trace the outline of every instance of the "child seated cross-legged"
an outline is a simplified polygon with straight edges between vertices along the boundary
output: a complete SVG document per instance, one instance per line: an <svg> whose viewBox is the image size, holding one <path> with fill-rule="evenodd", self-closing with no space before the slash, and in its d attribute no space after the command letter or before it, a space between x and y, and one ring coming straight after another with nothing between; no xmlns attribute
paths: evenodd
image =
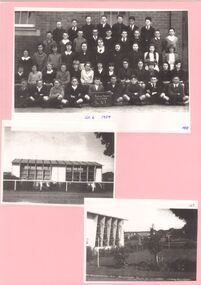
<svg viewBox="0 0 201 285"><path fill-rule="evenodd" d="M68 84L65 89L65 97L64 99L66 100L65 104L69 104L72 107L82 107L82 103L83 104L85 99L88 100L90 99L88 95L89 94L86 94L85 90L81 84L79 83L77 78L76 77L72 77L71 81L72 82Z"/></svg>
<svg viewBox="0 0 201 285"><path fill-rule="evenodd" d="M117 104L118 105L122 103L123 101L123 93L124 89L121 83L117 80L117 76L116 75L112 75L110 79L110 81L107 85L106 87L106 91L111 93L112 95L113 100L113 104Z"/></svg>
<svg viewBox="0 0 201 285"><path fill-rule="evenodd" d="M185 96L184 87L185 86L181 83L180 82L180 78L176 75L175 75L172 80L172 83L169 84L168 89L167 95L169 104L174 105L185 105L189 103L189 98L186 94Z"/></svg>
<svg viewBox="0 0 201 285"><path fill-rule="evenodd" d="M89 96L90 98L93 97L94 92L95 93L104 92L104 87L101 81L100 77L96 76L94 79L94 83L89 86Z"/></svg>
<svg viewBox="0 0 201 285"><path fill-rule="evenodd" d="M43 80L41 79L42 80L38 80L36 86L35 85L32 89L32 96L34 100L35 104L35 106L37 106L44 107L44 101L45 103L44 97L47 96L48 96L49 90L48 88L47 90L47 86L43 84Z"/></svg>
<svg viewBox="0 0 201 285"><path fill-rule="evenodd" d="M21 83L18 89L16 90L15 95L15 107L18 108L23 108L28 107L28 98L30 98L31 94L29 86L28 88L27 80L23 79L22 78Z"/></svg>
<svg viewBox="0 0 201 285"><path fill-rule="evenodd" d="M132 74L130 83L126 86L125 94L123 95L123 99L127 102L128 102L133 105L140 105L145 104L146 100L146 95L144 94L143 93L144 90L143 89L138 82L136 75L133 75Z"/></svg>
<svg viewBox="0 0 201 285"><path fill-rule="evenodd" d="M62 100L64 99L64 90L61 84L60 84L59 80L55 79L54 81L54 85L50 90L49 96L44 96L43 99L44 100L43 107L47 107L60 108L60 109L63 108L63 104Z"/></svg>
<svg viewBox="0 0 201 285"><path fill-rule="evenodd" d="M152 77L151 75L150 81L147 85L146 90L146 102L149 104L166 104L169 100L169 99L166 95L161 87L161 86L158 81L157 77L154 74Z"/></svg>

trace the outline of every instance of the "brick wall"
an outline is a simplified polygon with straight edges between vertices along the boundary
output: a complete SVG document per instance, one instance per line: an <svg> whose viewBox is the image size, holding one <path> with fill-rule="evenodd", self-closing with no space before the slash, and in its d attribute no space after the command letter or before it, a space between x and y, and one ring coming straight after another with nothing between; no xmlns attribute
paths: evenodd
<svg viewBox="0 0 201 285"><path fill-rule="evenodd" d="M50 30L53 31L55 27L57 21L61 21L64 28L68 29L71 25L71 20L74 18L78 19L79 26L82 26L85 22L85 18L86 14L92 16L93 22L95 24L99 23L101 14L104 12L70 12L36 12L36 29L40 30L40 36L29 36L17 35L15 38L15 48L16 58L20 57L23 49L29 48L31 55L32 55L36 48L38 42L45 38L46 31ZM130 11L128 12L124 12L124 21L126 25L128 22L128 17L131 15L135 16L136 20L136 24L141 28L144 24L144 20L146 16L152 17L153 26L160 29L162 37L166 36L169 28L174 27L179 38L178 52L183 61L185 69L187 68L187 58L188 52L187 41L187 12L179 11L180 12L172 11L174 12L166 11ZM119 12L106 12L110 23L114 23L116 20L116 14Z"/></svg>

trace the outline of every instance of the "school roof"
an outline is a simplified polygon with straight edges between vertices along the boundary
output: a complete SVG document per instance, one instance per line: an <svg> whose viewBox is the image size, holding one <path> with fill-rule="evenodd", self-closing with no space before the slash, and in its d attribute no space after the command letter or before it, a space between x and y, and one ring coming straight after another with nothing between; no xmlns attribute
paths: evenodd
<svg viewBox="0 0 201 285"><path fill-rule="evenodd" d="M123 220L127 221L127 219L120 217L115 216L117 215L110 215L102 213L98 212L100 213L92 211L87 211L87 214L96 215L104 216L108 218L111 218Z"/></svg>
<svg viewBox="0 0 201 285"><path fill-rule="evenodd" d="M87 166L93 166L102 167L102 164L96 162L84 161L73 161L55 160L48 160L30 159L14 159L12 162L12 164L42 164L56 166L82 166L80 165Z"/></svg>

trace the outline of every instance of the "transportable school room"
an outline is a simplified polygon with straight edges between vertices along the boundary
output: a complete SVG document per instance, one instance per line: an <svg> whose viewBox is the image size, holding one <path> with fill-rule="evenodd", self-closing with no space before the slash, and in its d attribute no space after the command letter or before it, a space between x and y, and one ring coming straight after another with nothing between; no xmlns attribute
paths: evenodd
<svg viewBox="0 0 201 285"><path fill-rule="evenodd" d="M48 160L21 159L14 159L12 162L12 175L22 180L36 180L45 181L64 182L68 181L85 182L95 182L99 183L102 182L102 165L96 162L72 161Z"/></svg>

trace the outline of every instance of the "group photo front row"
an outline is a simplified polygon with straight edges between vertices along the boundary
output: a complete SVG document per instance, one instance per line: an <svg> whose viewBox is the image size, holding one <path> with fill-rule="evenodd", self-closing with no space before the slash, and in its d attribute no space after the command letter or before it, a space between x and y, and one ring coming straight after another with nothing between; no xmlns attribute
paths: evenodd
<svg viewBox="0 0 201 285"><path fill-rule="evenodd" d="M57 22L55 30L46 32L46 38L37 43L36 51L31 55L28 48L22 51L22 56L16 60L15 91L15 108L35 107L50 108L81 107L87 105L96 106L161 104L170 105L185 105L189 103L188 73L182 69L182 62L177 51L179 40L173 27L169 28L166 38L161 38L160 30L153 28L151 17L145 17L145 25L140 29L135 26L135 17L129 16L129 26L123 25L123 15L117 15L117 22L111 27L107 22L107 16L101 15L101 24L93 25L91 16L86 16L86 24L81 28L77 28L77 20L72 20L72 26L67 30L63 29L61 22Z"/></svg>

